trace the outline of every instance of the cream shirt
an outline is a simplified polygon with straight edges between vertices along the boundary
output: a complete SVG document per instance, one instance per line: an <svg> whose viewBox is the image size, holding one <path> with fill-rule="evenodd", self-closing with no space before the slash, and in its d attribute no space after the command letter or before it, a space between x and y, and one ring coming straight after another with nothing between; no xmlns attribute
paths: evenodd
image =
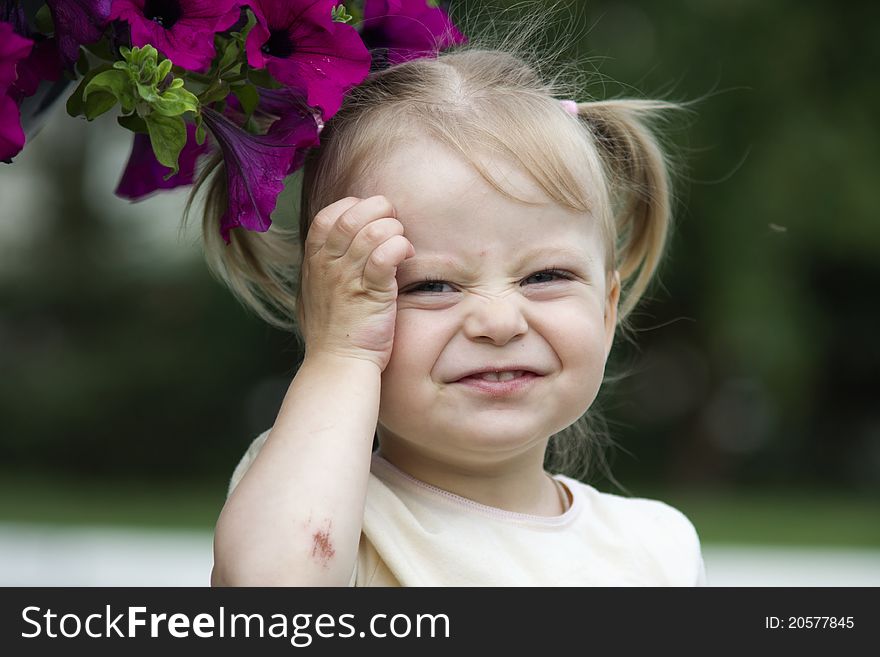
<svg viewBox="0 0 880 657"><path fill-rule="evenodd" d="M521 514L483 505L415 479L380 456L373 453L357 560L350 582L351 586L691 586L707 584L699 540L693 525L682 513L663 502L604 493L565 475L553 475L568 495L570 506L564 514L552 517ZM229 489L230 493L249 467L267 437L268 430L256 438L233 473Z"/></svg>

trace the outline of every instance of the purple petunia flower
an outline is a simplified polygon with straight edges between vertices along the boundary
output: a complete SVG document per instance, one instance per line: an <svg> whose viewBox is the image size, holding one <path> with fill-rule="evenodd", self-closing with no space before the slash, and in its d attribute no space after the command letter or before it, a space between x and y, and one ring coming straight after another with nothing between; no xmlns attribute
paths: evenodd
<svg viewBox="0 0 880 657"><path fill-rule="evenodd" d="M287 172L289 176L302 166L309 148L319 146L319 136L324 124L319 113L309 106L304 92L291 87L276 89L259 88L260 98L259 106L262 111L281 117L273 123L267 134L276 136L280 139L294 139L298 146ZM313 133L306 116L311 116L315 123L315 129ZM291 135L296 130L296 136L286 136ZM303 123L308 129L299 126Z"/></svg>
<svg viewBox="0 0 880 657"><path fill-rule="evenodd" d="M332 20L331 13L336 0L247 0L259 20L248 36L246 46L248 63L255 68L266 68L275 79L286 85L305 89L308 103L321 108L325 122L334 115L341 105L344 94L349 88L363 81L369 72L370 56L357 31L349 25Z"/></svg>
<svg viewBox="0 0 880 657"><path fill-rule="evenodd" d="M55 28L55 37L58 42L58 47L64 66L71 68L79 58L79 49L81 45L94 43L100 40L109 21L110 8L112 0L46 0L51 11Z"/></svg>
<svg viewBox="0 0 880 657"><path fill-rule="evenodd" d="M54 81L60 79L61 69L57 40L53 38L40 40L37 34L33 48L28 56L18 64L17 70L18 76L12 87L12 95L16 100L33 95L37 90L40 83L45 80Z"/></svg>
<svg viewBox="0 0 880 657"><path fill-rule="evenodd" d="M365 0L363 25L361 31L362 40L378 56L378 50L384 51L387 64L391 65L422 57L432 57L445 48L455 45L467 43L467 39L454 25L444 10L438 7L430 7L425 0Z"/></svg>
<svg viewBox="0 0 880 657"><path fill-rule="evenodd" d="M238 226L264 233L271 224L270 216L275 207L278 196L283 188L283 180L299 156L299 151L318 144L318 128L314 117L310 112L292 110L272 124L265 136L249 134L223 115L209 108L203 108L202 113L205 124L221 148L226 168L228 209L221 221L221 236L229 244L229 231Z"/></svg>
<svg viewBox="0 0 880 657"><path fill-rule="evenodd" d="M215 55L214 34L226 30L239 20L241 0L112 0L110 19L120 19L130 24L132 45L142 47L147 44L152 45L175 64L189 70L203 72L208 69Z"/></svg>
<svg viewBox="0 0 880 657"><path fill-rule="evenodd" d="M115 195L134 201L139 200L160 189L168 189L193 184L198 158L210 150L207 141L200 145L196 143L195 136L196 129L194 125L187 123L187 142L179 156L179 172L166 180L163 178L171 171L156 159L148 134L134 133L132 151L120 181L115 191Z"/></svg>
<svg viewBox="0 0 880 657"><path fill-rule="evenodd" d="M21 126L20 114L18 104L10 95L10 89L18 78L17 67L20 62L28 56L33 46L33 42L16 34L11 23L0 22L0 161L9 162L23 147L25 143L25 136Z"/></svg>

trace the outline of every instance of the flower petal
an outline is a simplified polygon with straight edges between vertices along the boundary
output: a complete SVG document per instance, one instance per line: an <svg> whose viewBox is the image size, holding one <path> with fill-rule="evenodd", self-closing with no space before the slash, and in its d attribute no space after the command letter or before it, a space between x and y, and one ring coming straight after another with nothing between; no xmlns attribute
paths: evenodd
<svg viewBox="0 0 880 657"><path fill-rule="evenodd" d="M0 93L5 94L7 90L18 77L17 70L18 63L27 57L33 48L33 41L15 34L13 27L10 23L0 22Z"/></svg>
<svg viewBox="0 0 880 657"><path fill-rule="evenodd" d="M9 162L23 147L25 143L25 136L21 126L18 106L7 94L0 94L0 161Z"/></svg>
<svg viewBox="0 0 880 657"><path fill-rule="evenodd" d="M292 62L288 71L296 73L288 80L282 80L281 67L285 65L283 60L274 57L268 66L269 71L278 79L290 83L304 84L307 90L309 104L320 107L323 111L324 121L329 120L339 109L346 91L364 80L369 73L370 55L359 34L351 26L341 23L333 23L329 30L307 32L300 26L293 35L300 45L298 52L291 58Z"/></svg>
<svg viewBox="0 0 880 657"><path fill-rule="evenodd" d="M18 104L10 95L12 85L16 82L18 75L18 66L29 54L33 47L33 41L16 34L12 24L5 22L0 22L0 161L9 162L23 147L25 143L25 137L22 127Z"/></svg>
<svg viewBox="0 0 880 657"><path fill-rule="evenodd" d="M164 177L172 171L158 162L153 151L149 136L143 133L134 133L132 151L120 181L115 191L116 195L133 201L141 199L158 190L193 184L198 157L210 150L207 142L197 145L195 138L196 126L187 123L187 142L179 157L179 172L165 181Z"/></svg>
<svg viewBox="0 0 880 657"><path fill-rule="evenodd" d="M387 49L387 60L391 65L422 57L433 57L440 51L453 45L467 43L467 39L456 27L442 8L428 6L426 0L365 0L362 36L367 46L372 49Z"/></svg>
<svg viewBox="0 0 880 657"><path fill-rule="evenodd" d="M58 45L55 38L36 41L30 54L27 58L20 62L17 68L18 77L12 86L15 95L22 97L32 96L36 91L42 80L57 81L61 74L61 63L59 57Z"/></svg>
<svg viewBox="0 0 880 657"><path fill-rule="evenodd" d="M145 16L145 0L113 0L110 18L124 20L130 25L132 45L142 47L147 44L152 45L175 64L189 70L202 72L208 69L215 55L214 34L232 26L240 16L240 0L177 0L180 17L167 27Z"/></svg>
<svg viewBox="0 0 880 657"><path fill-rule="evenodd" d="M320 142L319 136L323 123L308 104L303 96L295 91L282 89L269 91L261 96L261 107L265 109L271 106L274 113L280 117L269 128L267 135L283 143L293 144L297 147L286 174L291 174L301 167L309 148L318 146Z"/></svg>
<svg viewBox="0 0 880 657"><path fill-rule="evenodd" d="M294 2L279 0L250 0L259 24L251 31L247 44L247 52L250 65L259 68L265 66L274 78L286 85L305 88L309 105L321 107L325 121L334 115L341 105L345 91L362 81L369 73L370 55L353 26L333 21L331 15L334 0L298 0ZM293 51L286 56L275 56L261 50L273 33L285 32Z"/></svg>
<svg viewBox="0 0 880 657"><path fill-rule="evenodd" d="M250 230L265 232L271 224L271 214L275 207L278 196L283 188L283 181L296 157L298 149L314 143L317 139L317 125L313 116L293 112L272 126L267 134L261 136L249 134L223 115L209 108L203 108L202 115L206 126L211 132L222 151L226 169L228 197L228 209L221 221L221 236L229 244L229 233L232 228L240 226Z"/></svg>
<svg viewBox="0 0 880 657"><path fill-rule="evenodd" d="M63 64L70 69L79 58L79 47L84 44L89 44L98 41L102 36L109 19L112 0L46 0L51 11L55 28L55 37L57 41Z"/></svg>

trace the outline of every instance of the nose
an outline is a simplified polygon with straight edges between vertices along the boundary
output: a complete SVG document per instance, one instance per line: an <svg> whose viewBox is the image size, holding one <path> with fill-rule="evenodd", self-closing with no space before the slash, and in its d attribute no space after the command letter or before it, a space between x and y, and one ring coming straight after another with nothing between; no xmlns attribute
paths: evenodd
<svg viewBox="0 0 880 657"><path fill-rule="evenodd" d="M510 299L498 297L486 299L475 299L465 319L463 329L466 336L470 339L477 341L489 341L500 346L526 333L528 329L528 324L514 294Z"/></svg>

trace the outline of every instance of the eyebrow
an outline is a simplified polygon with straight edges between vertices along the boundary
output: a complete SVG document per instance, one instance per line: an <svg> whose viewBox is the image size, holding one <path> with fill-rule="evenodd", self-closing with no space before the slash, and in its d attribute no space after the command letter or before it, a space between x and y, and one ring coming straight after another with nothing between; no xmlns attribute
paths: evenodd
<svg viewBox="0 0 880 657"><path fill-rule="evenodd" d="M586 264L592 262L592 258L587 254L581 251L574 249L567 245L562 246L540 246L525 252L519 260L520 264L537 258L565 259Z"/></svg>
<svg viewBox="0 0 880 657"><path fill-rule="evenodd" d="M516 261L517 266L522 266L526 263L538 259L558 260L560 262L549 262L550 266L561 266L566 262L574 262L586 265L592 263L592 258L587 254L567 246L541 246L524 252ZM461 261L453 257L444 255L432 255L420 256L416 255L412 258L401 263L398 267L398 275L407 274L414 270L416 271L433 267L449 267L456 273L460 274L465 273L465 266Z"/></svg>
<svg viewBox="0 0 880 657"><path fill-rule="evenodd" d="M397 277L420 272L424 270L440 267L450 267L458 276L464 272L464 268L458 260L447 256L434 255L422 256L417 255L412 258L404 261L397 266Z"/></svg>

